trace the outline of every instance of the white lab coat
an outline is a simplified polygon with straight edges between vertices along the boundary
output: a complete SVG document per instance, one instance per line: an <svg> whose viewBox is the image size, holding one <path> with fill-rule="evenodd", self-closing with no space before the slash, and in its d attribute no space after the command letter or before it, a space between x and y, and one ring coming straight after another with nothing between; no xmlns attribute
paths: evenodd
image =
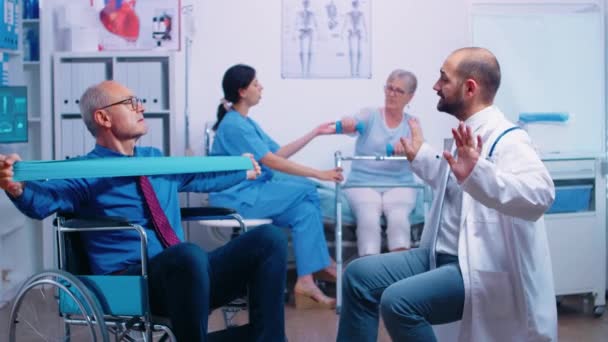
<svg viewBox="0 0 608 342"><path fill-rule="evenodd" d="M479 160L469 177L462 182L463 195L458 246L458 255L465 288L465 299L458 341L557 341L557 315L551 263L543 216L553 201L555 195L553 183L547 170L539 158L526 132L518 129L505 134L497 143L491 160L486 159L492 144L502 132L515 125L507 120L497 107L491 106L482 111L486 119L475 133L481 136L484 144ZM433 254L436 243L440 206L450 170L440 151L434 151L425 142L411 164L413 171L435 189L434 201L421 238L421 247L430 248Z"/></svg>

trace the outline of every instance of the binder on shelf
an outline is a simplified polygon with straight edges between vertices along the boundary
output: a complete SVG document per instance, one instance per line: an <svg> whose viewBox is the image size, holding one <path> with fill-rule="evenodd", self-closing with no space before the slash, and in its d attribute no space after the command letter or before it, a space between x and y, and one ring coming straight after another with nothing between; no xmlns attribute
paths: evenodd
<svg viewBox="0 0 608 342"><path fill-rule="evenodd" d="M82 118L72 115L61 118L61 132L62 136L61 147L62 147L60 157L62 159L72 158L85 155L93 149L95 145L95 139L88 130L82 119Z"/></svg>
<svg viewBox="0 0 608 342"><path fill-rule="evenodd" d="M72 86L73 82L72 73L72 63L59 63L58 72L56 71L55 77L59 79L58 85L59 89L54 89L59 94L59 105L58 107L61 113L70 113L71 111Z"/></svg>
<svg viewBox="0 0 608 342"><path fill-rule="evenodd" d="M81 156L85 154L85 146L84 135L82 129L82 119L76 118L71 118L72 136L72 148L73 154L68 157L76 157Z"/></svg>
<svg viewBox="0 0 608 342"><path fill-rule="evenodd" d="M83 83L84 83L85 74L90 71L80 63L72 63L72 80L71 84L70 105L70 113L80 113L79 105L79 101L80 97L84 91Z"/></svg>
<svg viewBox="0 0 608 342"><path fill-rule="evenodd" d="M65 63L71 65L71 94L67 113L80 113L79 104L81 96L87 88L100 82L106 79L106 62L88 62L86 63Z"/></svg>
<svg viewBox="0 0 608 342"><path fill-rule="evenodd" d="M38 19L39 17L39 1L37 0L24 0L23 5L23 18L26 19Z"/></svg>
<svg viewBox="0 0 608 342"><path fill-rule="evenodd" d="M117 82L130 88L129 83L128 74L128 70L129 68L127 63L119 62L117 62L114 67L112 78L114 80ZM141 97L141 95L137 94L135 94L136 96Z"/></svg>
<svg viewBox="0 0 608 342"><path fill-rule="evenodd" d="M0 48L11 50L18 50L19 46L19 37L16 18L17 18L19 6L18 5L18 0L4 0L0 9L0 18L3 18L0 22Z"/></svg>
<svg viewBox="0 0 608 342"><path fill-rule="evenodd" d="M146 108L151 112L159 112L167 109L167 107L163 97L163 87L162 66L161 62L156 61L144 62L139 63L140 77L140 86L147 99Z"/></svg>
<svg viewBox="0 0 608 342"><path fill-rule="evenodd" d="M142 100L142 102L145 108L146 112L151 112L155 111L150 96L147 82L153 79L146 74L146 70L145 65L148 62L139 61L132 64L131 70L136 74L135 79L133 82L133 89L136 89L138 95Z"/></svg>
<svg viewBox="0 0 608 342"><path fill-rule="evenodd" d="M165 119L161 116L146 116L145 120L148 126L148 133L140 138L138 142L138 146L151 146L160 149L164 155L169 155L169 151L166 150L165 145Z"/></svg>
<svg viewBox="0 0 608 342"><path fill-rule="evenodd" d="M81 132L82 132L83 138L83 150L82 155L86 154L92 150L95 146L96 142L96 140L88 130L82 119L79 119L80 123L78 127L79 127Z"/></svg>
<svg viewBox="0 0 608 342"><path fill-rule="evenodd" d="M30 27L30 28L23 28L23 34L22 38L23 44L22 50L23 50L23 62L39 61L40 57L39 52L39 45L38 30Z"/></svg>
<svg viewBox="0 0 608 342"><path fill-rule="evenodd" d="M62 118L61 123L61 134L62 138L61 147L61 159L65 159L74 155L72 148L74 143L72 135L74 130L73 131L72 119Z"/></svg>
<svg viewBox="0 0 608 342"><path fill-rule="evenodd" d="M142 91L140 84L140 72L138 67L138 63L134 62L125 62L121 63L126 70L127 77L127 81L126 86L133 91L136 96L142 99L142 101L146 100L145 96ZM147 108L147 100L144 104Z"/></svg>

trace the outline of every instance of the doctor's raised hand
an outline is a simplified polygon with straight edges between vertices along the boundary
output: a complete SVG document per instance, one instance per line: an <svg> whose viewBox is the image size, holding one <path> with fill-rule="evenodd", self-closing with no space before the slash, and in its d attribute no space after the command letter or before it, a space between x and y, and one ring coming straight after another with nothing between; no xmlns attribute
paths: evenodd
<svg viewBox="0 0 608 342"><path fill-rule="evenodd" d="M405 155L410 162L414 160L419 150L424 143L424 139L421 128L419 122L417 118L412 118L408 120L408 124L410 128L411 134L411 138L401 137L400 142L404 150Z"/></svg>
<svg viewBox="0 0 608 342"><path fill-rule="evenodd" d="M18 197L22 194L23 190L23 182L14 182L13 179L14 172L13 171L13 167L14 163L21 160L18 154L4 155L0 154L0 189L2 189L9 193L13 197Z"/></svg>
<svg viewBox="0 0 608 342"><path fill-rule="evenodd" d="M444 151L443 154L447 161L458 182L464 181L470 174L474 168L477 162L482 149L482 138L478 135L475 137L470 127L466 125L461 121L457 129L452 128L452 132L457 150L457 157L453 156L449 151Z"/></svg>

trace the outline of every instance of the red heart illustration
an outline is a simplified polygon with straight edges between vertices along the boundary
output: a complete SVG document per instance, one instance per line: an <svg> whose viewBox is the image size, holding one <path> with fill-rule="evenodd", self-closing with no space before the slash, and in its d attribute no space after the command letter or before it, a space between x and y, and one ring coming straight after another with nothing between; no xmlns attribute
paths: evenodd
<svg viewBox="0 0 608 342"><path fill-rule="evenodd" d="M119 3L120 7L117 8L116 0L109 0L104 8L100 13L100 20L108 31L121 37L129 41L135 41L138 39L140 26L138 17L134 9L135 4L135 0L126 1L124 0Z"/></svg>

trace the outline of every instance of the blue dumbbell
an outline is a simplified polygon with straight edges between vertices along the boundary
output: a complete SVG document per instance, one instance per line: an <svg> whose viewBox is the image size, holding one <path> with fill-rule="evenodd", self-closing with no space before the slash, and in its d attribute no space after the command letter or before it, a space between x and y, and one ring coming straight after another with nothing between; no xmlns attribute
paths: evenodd
<svg viewBox="0 0 608 342"><path fill-rule="evenodd" d="M394 146L392 144L388 143L387 142L386 149L386 155L389 156L393 156L395 151L394 150Z"/></svg>
<svg viewBox="0 0 608 342"><path fill-rule="evenodd" d="M356 131L360 134L363 134L365 127L364 123L362 122L358 122L355 127ZM335 122L336 130L336 134L342 134L343 132L342 122L341 121L337 121Z"/></svg>

